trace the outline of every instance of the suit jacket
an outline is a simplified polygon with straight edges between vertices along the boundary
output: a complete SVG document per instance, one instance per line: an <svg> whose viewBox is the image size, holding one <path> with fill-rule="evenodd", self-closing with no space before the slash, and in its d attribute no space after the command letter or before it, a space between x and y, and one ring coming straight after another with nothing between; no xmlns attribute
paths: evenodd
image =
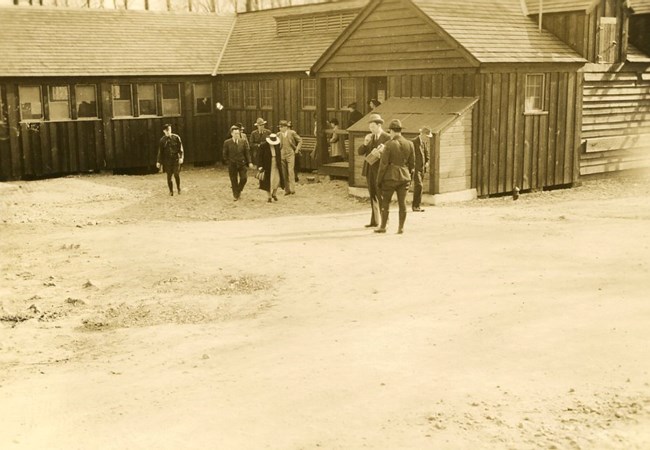
<svg viewBox="0 0 650 450"><path fill-rule="evenodd" d="M415 163L414 147L412 142L400 135L393 138L386 144L380 160L377 181L377 185L397 185L411 180L411 173L413 172Z"/></svg>
<svg viewBox="0 0 650 450"><path fill-rule="evenodd" d="M429 154L430 140L426 149L424 147L421 140L419 135L416 138L412 140L414 146L415 156L415 170L420 172L424 172L425 165L429 160Z"/></svg>
<svg viewBox="0 0 650 450"><path fill-rule="evenodd" d="M222 156L224 163L241 166L242 165L247 165L251 163L249 144L246 139L240 138L237 144L231 137L224 142Z"/></svg>
<svg viewBox="0 0 650 450"><path fill-rule="evenodd" d="M357 110L356 109L351 112L350 112L346 128L350 127L363 118L363 114Z"/></svg>
<svg viewBox="0 0 650 450"><path fill-rule="evenodd" d="M280 139L280 147L285 150L289 148L295 153L300 152L302 145L302 138L293 130L289 129L285 138L284 133L280 132L277 134Z"/></svg>
<svg viewBox="0 0 650 450"><path fill-rule="evenodd" d="M168 164L172 162L178 161L184 158L184 151L181 139L177 134L172 133L169 137L165 135L160 139L158 148L157 159L157 163L166 163Z"/></svg>
<svg viewBox="0 0 650 450"><path fill-rule="evenodd" d="M387 142L391 139L389 134L382 130L378 139L373 135L371 140L368 145L362 144L357 150L358 155L364 156L368 155L371 151L379 145ZM369 167L368 163L364 160L362 171L362 176L367 176Z"/></svg>
<svg viewBox="0 0 650 450"><path fill-rule="evenodd" d="M265 140L271 133L271 130L263 128L261 132L257 129L251 133L249 142L252 149L257 149Z"/></svg>

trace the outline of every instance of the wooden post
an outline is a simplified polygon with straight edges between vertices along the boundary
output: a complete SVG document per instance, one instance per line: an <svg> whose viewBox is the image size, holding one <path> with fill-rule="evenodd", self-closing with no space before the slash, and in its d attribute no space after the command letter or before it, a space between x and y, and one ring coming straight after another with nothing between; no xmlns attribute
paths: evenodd
<svg viewBox="0 0 650 450"><path fill-rule="evenodd" d="M328 148L327 138L324 125L327 114L326 104L327 94L327 79L318 77L316 84L316 119L318 127L316 146L316 156L315 161L317 168L327 163L329 159L327 150Z"/></svg>

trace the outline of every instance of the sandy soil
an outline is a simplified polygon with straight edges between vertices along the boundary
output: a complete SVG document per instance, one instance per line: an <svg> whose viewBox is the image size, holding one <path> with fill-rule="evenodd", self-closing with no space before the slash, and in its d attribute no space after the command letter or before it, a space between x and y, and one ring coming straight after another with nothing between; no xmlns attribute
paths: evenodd
<svg viewBox="0 0 650 450"><path fill-rule="evenodd" d="M367 203L348 197L344 182L302 183L296 194L269 205L252 181L240 202L232 202L224 169L197 169L183 172L185 194L169 198L162 175L136 176L94 175L0 185L0 449L313 449L401 448L470 449L650 449L650 176L591 182L575 189L523 195L518 201L500 198L426 209L425 213L408 215L405 235L395 235L396 210L386 235L376 235L363 228L369 216Z"/></svg>

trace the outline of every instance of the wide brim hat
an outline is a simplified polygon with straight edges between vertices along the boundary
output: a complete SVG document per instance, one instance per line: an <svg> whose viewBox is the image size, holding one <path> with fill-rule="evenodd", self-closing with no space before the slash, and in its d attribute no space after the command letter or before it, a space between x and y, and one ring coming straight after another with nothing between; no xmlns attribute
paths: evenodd
<svg viewBox="0 0 650 450"><path fill-rule="evenodd" d="M433 135L431 129L431 128L425 126L421 128L420 127L419 132L430 138L434 136Z"/></svg>
<svg viewBox="0 0 650 450"><path fill-rule="evenodd" d="M276 133L272 133L266 138L266 142L270 144L271 145L276 145L280 144L280 140Z"/></svg>
<svg viewBox="0 0 650 450"><path fill-rule="evenodd" d="M268 122L264 120L264 119L260 117L259 119L258 117L255 123L256 126L264 125Z"/></svg>
<svg viewBox="0 0 650 450"><path fill-rule="evenodd" d="M385 123L384 122L380 115L375 113L376 114L371 114L368 120L368 122L373 122L381 124Z"/></svg>

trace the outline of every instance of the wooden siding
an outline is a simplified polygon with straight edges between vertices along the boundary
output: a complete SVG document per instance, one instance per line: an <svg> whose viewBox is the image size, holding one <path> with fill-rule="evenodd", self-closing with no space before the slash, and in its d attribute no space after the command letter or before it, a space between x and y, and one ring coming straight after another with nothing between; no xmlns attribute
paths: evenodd
<svg viewBox="0 0 650 450"><path fill-rule="evenodd" d="M346 40L319 71L322 75L333 72L362 72L379 71L383 72L424 69L468 67L474 66L456 44L438 32L417 13L415 9L398 0L384 0L372 12ZM400 11L398 16L395 11Z"/></svg>
<svg viewBox="0 0 650 450"><path fill-rule="evenodd" d="M186 164L209 162L219 159L221 148L218 144L219 139L216 114L193 115L192 81L165 78L154 82L180 83L182 115L173 117L111 118L111 83L136 83L142 80L129 78L124 80L94 81L72 79L58 80L55 84L95 84L97 88L97 98L100 118L94 119L64 120L21 121L19 115L18 85L25 84L20 80L5 81L2 87L6 93L7 117L5 137L0 136L0 178L4 180L46 176L79 172L154 167L156 160L158 140L162 137L163 123L171 123L175 132L181 136L186 153ZM30 79L28 84L44 86L51 82L46 79L38 80ZM211 81L210 77L195 80L199 82ZM213 97L218 97L217 89L213 89ZM146 82L153 82L148 78Z"/></svg>
<svg viewBox="0 0 650 450"><path fill-rule="evenodd" d="M585 175L641 167L647 167L650 163L650 145L647 139L642 137L650 134L650 70L645 66L628 65L623 66L618 72L608 65L589 65L584 75L584 103L582 119L582 138L587 141L581 157L580 174Z"/></svg>
<svg viewBox="0 0 650 450"><path fill-rule="evenodd" d="M439 145L437 149L439 161L439 171L438 175L439 193L455 192L471 188L471 168L472 146L472 114L468 113L460 120L459 120L448 129L440 134Z"/></svg>

